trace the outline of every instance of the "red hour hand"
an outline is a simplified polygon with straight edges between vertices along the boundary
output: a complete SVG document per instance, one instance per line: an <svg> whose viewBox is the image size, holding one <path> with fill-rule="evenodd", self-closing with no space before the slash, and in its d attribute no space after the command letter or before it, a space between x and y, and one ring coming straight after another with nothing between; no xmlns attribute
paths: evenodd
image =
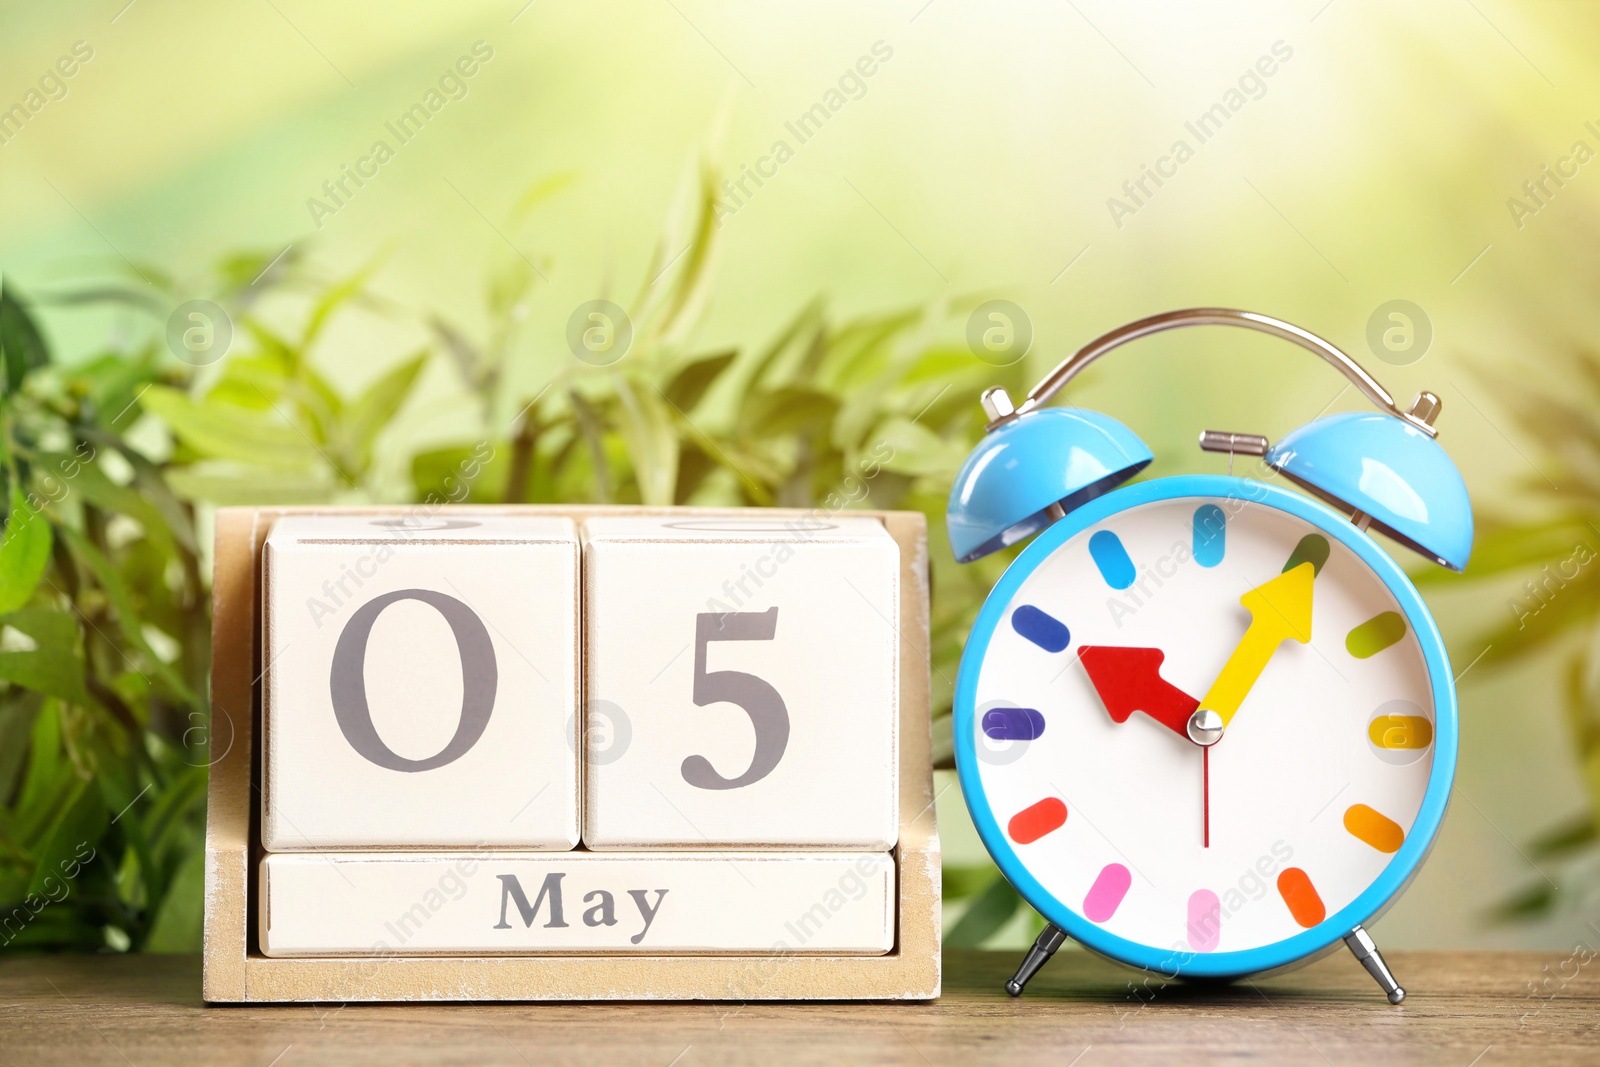
<svg viewBox="0 0 1600 1067"><path fill-rule="evenodd" d="M1106 646L1082 646L1078 654L1092 684L1114 722L1124 723L1134 711L1141 711L1188 740L1188 723L1199 704L1198 700L1164 680L1159 674L1165 653L1153 648Z"/></svg>

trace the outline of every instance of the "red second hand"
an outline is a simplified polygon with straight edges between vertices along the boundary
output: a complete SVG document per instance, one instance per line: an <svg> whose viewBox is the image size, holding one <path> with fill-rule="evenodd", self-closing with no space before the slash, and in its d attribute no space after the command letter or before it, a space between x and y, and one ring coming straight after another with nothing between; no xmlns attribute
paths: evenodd
<svg viewBox="0 0 1600 1067"><path fill-rule="evenodd" d="M1203 846L1209 849L1209 747L1202 747L1203 773Z"/></svg>

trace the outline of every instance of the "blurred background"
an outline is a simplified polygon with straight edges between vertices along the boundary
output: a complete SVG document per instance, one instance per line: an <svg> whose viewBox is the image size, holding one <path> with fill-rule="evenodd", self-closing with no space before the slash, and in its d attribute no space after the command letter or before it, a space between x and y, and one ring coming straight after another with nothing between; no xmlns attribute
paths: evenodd
<svg viewBox="0 0 1600 1067"><path fill-rule="evenodd" d="M522 0L346 5L264 0L222 5L114 0L6 5L0 12L0 336L4 348L7 527L0 577L0 946L187 951L199 946L205 765L224 734L205 706L209 513L217 503L589 500L921 508L929 514L935 577L935 741L949 766L948 702L965 627L1006 560L956 568L942 537L943 500L956 466L981 431L977 392L998 383L1018 394L1077 345L1123 321L1189 304L1241 306L1301 323L1356 355L1403 401L1424 387L1442 396L1441 436L1473 491L1481 531L1467 575L1434 574L1399 549L1443 626L1460 679L1464 728L1458 791L1432 859L1378 929L1385 948L1592 945L1599 913L1600 691L1594 660L1600 508L1600 364L1593 352L1600 170L1600 14L1591 5L1492 1L1179 3L722 5L696 0L577 4ZM1120 417L1156 450L1155 475L1224 469L1193 443L1203 427L1279 435L1323 412L1361 407L1339 375L1268 338L1214 329L1153 338L1093 368L1069 399ZM949 770L938 771L950 944L1022 945L1034 927L987 861Z"/></svg>

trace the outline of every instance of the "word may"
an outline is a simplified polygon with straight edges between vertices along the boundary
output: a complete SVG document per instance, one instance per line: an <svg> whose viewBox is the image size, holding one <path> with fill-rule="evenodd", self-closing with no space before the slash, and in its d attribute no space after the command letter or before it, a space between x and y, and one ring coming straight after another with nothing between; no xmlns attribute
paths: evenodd
<svg viewBox="0 0 1600 1067"><path fill-rule="evenodd" d="M1106 203L1111 220L1117 229L1121 229L1125 220L1154 199L1154 193L1177 174L1180 167L1195 156L1197 148L1214 138L1228 120L1243 109L1250 100L1259 100L1267 94L1267 80L1294 56L1293 48L1280 39L1270 47L1270 55L1262 55L1237 81L1237 86L1226 90L1219 101L1201 113L1196 120L1185 123L1185 128L1195 141L1194 147L1184 138L1175 139L1168 153L1158 158L1153 166L1141 164L1138 178L1123 181L1122 190L1127 198L1109 197Z"/></svg>
<svg viewBox="0 0 1600 1067"><path fill-rule="evenodd" d="M1549 164L1543 164L1537 177L1523 182L1521 188L1528 201L1513 196L1508 198L1506 204L1512 220L1519 231L1524 227L1526 219L1535 215L1548 206L1559 190L1565 187L1566 182L1577 177L1581 167L1596 157L1596 152L1585 140L1577 140L1571 146L1568 154L1557 159L1553 167ZM1600 129L1593 120L1585 123L1585 129L1593 136L1600 140Z"/></svg>
<svg viewBox="0 0 1600 1067"><path fill-rule="evenodd" d="M716 201L714 212L718 227L735 214L769 181L777 177L780 168L796 156L797 148L812 139L833 116L838 113L852 100L861 100L869 89L866 81L894 56L893 48L880 39L871 46L870 55L863 55L837 79L836 86L826 90L819 101L800 114L796 120L785 122L785 128L795 141L793 146L784 138L775 139L767 152L750 164L741 164L738 178L724 178L722 185L723 196Z"/></svg>
<svg viewBox="0 0 1600 1067"><path fill-rule="evenodd" d="M352 564L340 563L340 577L323 581L322 590L325 599L314 596L307 598L306 608L313 624L319 630L325 618L335 615L356 593L346 586L353 581L356 591L377 574L379 567L394 556L393 542L385 542L378 545L374 550L359 557ZM428 520L447 503L458 503L469 494L472 482L495 454L494 446L481 441L470 456L458 463L457 474L445 478L446 495L430 492L424 504L410 509L391 527L398 534L404 535L429 530Z"/></svg>
<svg viewBox="0 0 1600 1067"><path fill-rule="evenodd" d="M66 80L75 76L82 64L87 64L94 56L94 50L86 41L80 40L73 44L69 55L64 55L57 59L52 68L47 68L37 81L37 88L30 88L23 95L21 101L0 112L0 146L7 144L19 134L24 126L50 103L65 99L69 91Z"/></svg>
<svg viewBox="0 0 1600 1067"><path fill-rule="evenodd" d="M421 98L395 120L385 123L385 129L395 138L398 147L407 144L450 102L464 99L470 93L467 81L478 73L481 64L487 64L494 56L494 49L481 39L471 46L471 56L463 55L437 79L437 88L430 87ZM321 184L327 202L315 196L307 199L306 205L318 229L323 228L325 218L337 214L352 200L356 192L377 176L381 167L396 157L397 150L381 138L373 142L367 154L358 158L353 164L341 164L339 175Z"/></svg>
<svg viewBox="0 0 1600 1067"><path fill-rule="evenodd" d="M1527 600L1516 597L1508 599L1508 607L1522 629L1526 628L1528 621L1544 610L1567 585L1577 577L1581 569L1595 559L1595 552L1586 544L1577 544L1568 557L1552 566L1547 564L1536 579L1525 580L1524 584Z"/></svg>
<svg viewBox="0 0 1600 1067"><path fill-rule="evenodd" d="M514 902L526 928L531 928L544 902L549 899L549 921L544 924L545 928L565 928L571 925L564 920L562 885L565 872L553 872L545 877L537 897L531 906L516 875L497 875L502 884L500 920L492 929L513 929L507 921L507 905ZM584 911L582 919L584 925L592 927L616 925L613 894L601 888L585 894L582 901L586 904L594 903ZM640 944L648 932L669 890L658 888L654 906L649 905L647 889L627 890L637 909L644 926L628 940L633 944Z"/></svg>

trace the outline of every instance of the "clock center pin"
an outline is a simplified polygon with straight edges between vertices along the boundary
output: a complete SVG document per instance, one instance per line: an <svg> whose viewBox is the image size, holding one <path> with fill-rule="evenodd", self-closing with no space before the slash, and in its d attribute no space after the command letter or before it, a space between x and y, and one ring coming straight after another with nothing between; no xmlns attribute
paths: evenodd
<svg viewBox="0 0 1600 1067"><path fill-rule="evenodd" d="M1203 747L1210 747L1219 741L1223 735L1224 725L1222 718L1217 712L1204 708L1199 708L1190 716L1187 726L1188 737L1195 743Z"/></svg>

